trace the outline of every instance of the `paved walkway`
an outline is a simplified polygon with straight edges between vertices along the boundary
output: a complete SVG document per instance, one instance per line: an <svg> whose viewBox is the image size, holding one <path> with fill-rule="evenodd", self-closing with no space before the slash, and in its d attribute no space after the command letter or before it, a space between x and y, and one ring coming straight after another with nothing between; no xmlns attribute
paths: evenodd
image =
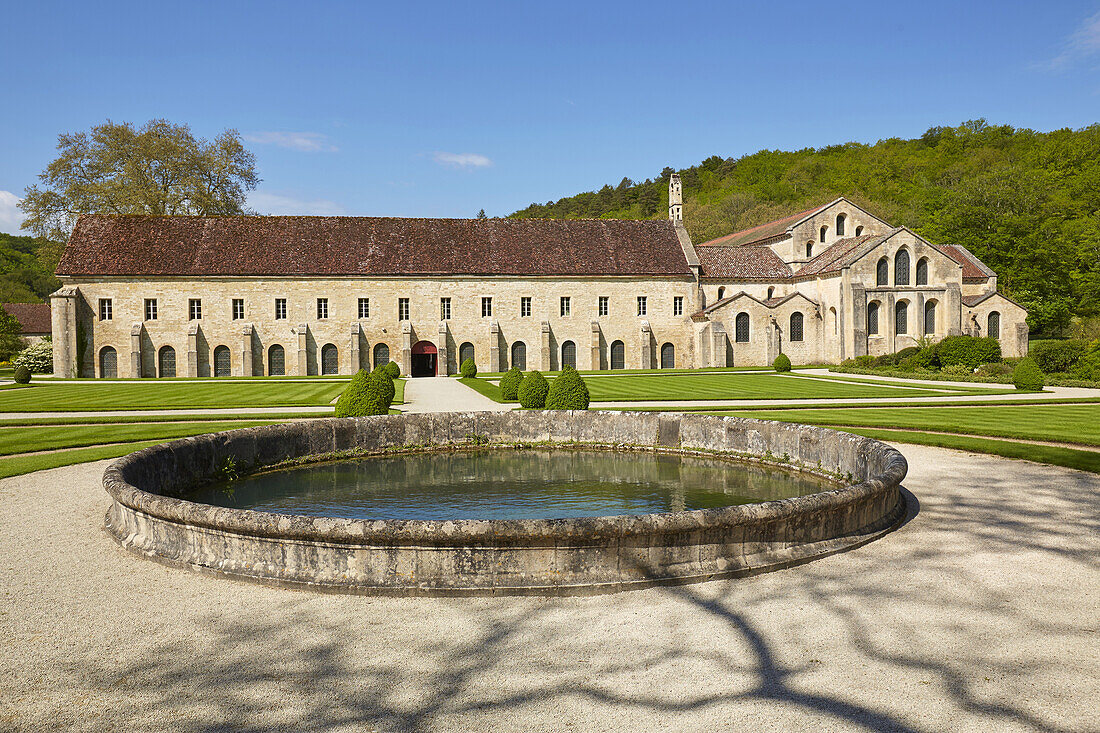
<svg viewBox="0 0 1100 733"><path fill-rule="evenodd" d="M513 409L515 405L498 403L484 396L453 378L447 377L408 378L405 383L404 404L395 407L405 413L487 411L507 411Z"/></svg>
<svg viewBox="0 0 1100 733"><path fill-rule="evenodd" d="M123 551L101 530L108 500L99 483L106 461L0 480L0 730L154 731L266 730L351 731L504 730L863 731L1095 731L1100 685L1100 533L1097 518L1100 476L1065 469L917 446L901 446L912 467L906 483L920 508L903 528L865 547L784 571L749 578L582 598L385 599L286 591L167 568Z"/></svg>

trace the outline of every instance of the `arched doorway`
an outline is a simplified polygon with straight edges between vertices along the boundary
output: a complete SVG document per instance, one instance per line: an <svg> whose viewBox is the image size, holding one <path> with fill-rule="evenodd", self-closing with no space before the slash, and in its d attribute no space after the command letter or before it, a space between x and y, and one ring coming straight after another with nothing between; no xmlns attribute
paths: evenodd
<svg viewBox="0 0 1100 733"><path fill-rule="evenodd" d="M562 344L561 351L561 368L568 366L576 368L576 347L574 341L567 341Z"/></svg>
<svg viewBox="0 0 1100 733"><path fill-rule="evenodd" d="M660 353L661 365L661 369L671 369L675 368L675 346L671 343L666 343L662 345Z"/></svg>
<svg viewBox="0 0 1100 733"><path fill-rule="evenodd" d="M411 377L426 377L435 376L437 372L437 346L430 341L422 340L413 344L411 352Z"/></svg>
<svg viewBox="0 0 1100 733"><path fill-rule="evenodd" d="M610 369L615 370L620 370L625 368L625 346L622 341L616 340L610 345Z"/></svg>
<svg viewBox="0 0 1100 733"><path fill-rule="evenodd" d="M214 377L227 377L231 376L231 353L229 348L223 344L214 349L213 358L214 356Z"/></svg>
<svg viewBox="0 0 1100 733"><path fill-rule="evenodd" d="M386 364L390 361L390 353L388 345L384 343L379 343L374 346L373 353L374 368L377 368Z"/></svg>
<svg viewBox="0 0 1100 733"><path fill-rule="evenodd" d="M117 378L117 352L112 346L105 346L100 353L100 378Z"/></svg>
<svg viewBox="0 0 1100 733"><path fill-rule="evenodd" d="M285 352L283 346L276 344L271 346L268 352L268 374L271 376L285 376Z"/></svg>
<svg viewBox="0 0 1100 733"><path fill-rule="evenodd" d="M511 366L525 372L527 368L526 361L526 347L524 342L516 342L512 345L511 352Z"/></svg>
<svg viewBox="0 0 1100 733"><path fill-rule="evenodd" d="M164 346L159 350L158 357L158 376L162 378L172 378L176 376L176 354L174 348L170 346Z"/></svg>
<svg viewBox="0 0 1100 733"><path fill-rule="evenodd" d="M335 375L339 373L339 359L337 347L334 344L330 343L323 346L321 352L321 371L322 375Z"/></svg>

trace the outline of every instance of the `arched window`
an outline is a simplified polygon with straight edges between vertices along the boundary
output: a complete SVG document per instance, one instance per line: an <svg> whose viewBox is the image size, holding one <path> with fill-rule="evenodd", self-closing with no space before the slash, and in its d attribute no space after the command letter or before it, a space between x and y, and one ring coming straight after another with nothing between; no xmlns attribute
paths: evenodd
<svg viewBox="0 0 1100 733"><path fill-rule="evenodd" d="M863 226L862 225L855 227L855 230L854 235L858 237L862 235L863 230Z"/></svg>
<svg viewBox="0 0 1100 733"><path fill-rule="evenodd" d="M525 372L527 368L526 363L526 348L524 342L514 342L511 348L511 366Z"/></svg>
<svg viewBox="0 0 1100 733"><path fill-rule="evenodd" d="M908 301L902 300L895 303L895 334L907 334L907 315Z"/></svg>
<svg viewBox="0 0 1100 733"><path fill-rule="evenodd" d="M879 335L879 303L876 301L868 304L867 309L867 330L869 335Z"/></svg>
<svg viewBox="0 0 1100 733"><path fill-rule="evenodd" d="M796 312L791 314L790 318L789 341L794 342L801 342L804 338L804 318L802 312Z"/></svg>
<svg viewBox="0 0 1100 733"><path fill-rule="evenodd" d="M725 287L719 287L718 290L717 295L717 299L720 300L724 297L725 291Z"/></svg>
<svg viewBox="0 0 1100 733"><path fill-rule="evenodd" d="M621 340L615 340L610 347L610 370L625 369L625 345Z"/></svg>
<svg viewBox="0 0 1100 733"><path fill-rule="evenodd" d="M388 345L384 343L377 343L373 350L373 357L374 367L382 366L386 364L390 361L390 351Z"/></svg>
<svg viewBox="0 0 1100 733"><path fill-rule="evenodd" d="M915 280L916 285L928 285L928 262L927 258L922 258L918 260L916 267Z"/></svg>
<svg viewBox="0 0 1100 733"><path fill-rule="evenodd" d="M473 344L469 342L465 342L460 345L458 353L459 365L468 360L475 360L475 350Z"/></svg>
<svg viewBox="0 0 1100 733"><path fill-rule="evenodd" d="M840 237L844 236L845 232L845 228L846 214L841 213L837 215L836 220L836 236Z"/></svg>
<svg viewBox="0 0 1100 733"><path fill-rule="evenodd" d="M334 344L330 343L323 346L321 352L321 375L334 375L339 373L338 349Z"/></svg>
<svg viewBox="0 0 1100 733"><path fill-rule="evenodd" d="M924 335L931 335L935 333L936 329L936 301L930 300L925 302L924 311Z"/></svg>
<svg viewBox="0 0 1100 733"><path fill-rule="evenodd" d="M772 299L774 295L774 287L769 287L767 291L767 299Z"/></svg>
<svg viewBox="0 0 1100 733"><path fill-rule="evenodd" d="M100 352L100 378L117 378L117 352L112 346L105 346Z"/></svg>
<svg viewBox="0 0 1100 733"><path fill-rule="evenodd" d="M562 368L567 366L576 367L576 347L573 341L567 341L562 344L561 351L561 364ZM614 361L614 343L612 346L612 358Z"/></svg>
<svg viewBox="0 0 1100 733"><path fill-rule="evenodd" d="M831 307L829 312L832 323L834 335L838 335L838 329L839 331L837 312L835 307Z"/></svg>
<svg viewBox="0 0 1100 733"><path fill-rule="evenodd" d="M812 258L814 242L808 241L805 246L805 255L807 259Z"/></svg>
<svg viewBox="0 0 1100 733"><path fill-rule="evenodd" d="M909 285L910 281L910 258L908 252L903 249L896 253L894 265L895 269L894 280L894 285Z"/></svg>
<svg viewBox="0 0 1100 733"><path fill-rule="evenodd" d="M220 345L215 348L213 353L214 361L214 377L227 377L231 376L231 356L230 349L224 345Z"/></svg>
<svg viewBox="0 0 1100 733"><path fill-rule="evenodd" d="M158 353L158 376L162 378L170 378L176 376L176 354L174 348L170 346L163 346Z"/></svg>
<svg viewBox="0 0 1100 733"><path fill-rule="evenodd" d="M1000 315L998 311L993 311L988 314L987 321L987 336L999 339L1000 335Z"/></svg>
<svg viewBox="0 0 1100 733"><path fill-rule="evenodd" d="M876 268L876 286L885 286L889 284L888 266L888 261L886 257L882 257L878 262Z"/></svg>
<svg viewBox="0 0 1100 733"><path fill-rule="evenodd" d="M661 362L660 364L662 369L671 369L675 368L675 346L671 343L666 343L661 346L660 355Z"/></svg>
<svg viewBox="0 0 1100 733"><path fill-rule="evenodd" d="M824 242L826 237L827 227L822 225L819 232L819 238L821 242Z"/></svg>
<svg viewBox="0 0 1100 733"><path fill-rule="evenodd" d="M737 315L735 321L735 342L742 343L748 343L750 338L750 319L747 313L742 312Z"/></svg>
<svg viewBox="0 0 1100 733"><path fill-rule="evenodd" d="M270 347L268 351L268 372L269 376L285 376L285 352L283 346L276 344Z"/></svg>

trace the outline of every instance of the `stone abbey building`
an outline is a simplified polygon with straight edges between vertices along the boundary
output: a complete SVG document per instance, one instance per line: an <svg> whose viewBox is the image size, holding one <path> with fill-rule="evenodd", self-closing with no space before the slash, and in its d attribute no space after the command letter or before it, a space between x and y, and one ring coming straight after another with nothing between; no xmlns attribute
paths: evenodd
<svg viewBox="0 0 1100 733"><path fill-rule="evenodd" d="M463 360L473 358L483 372L515 367L551 371L570 363L580 369L692 368L767 365L782 351L796 364L835 362L860 355L890 353L928 338L964 333L999 338L1005 356L1022 356L1028 348L1024 309L996 291L996 274L961 246L933 244L905 228L890 225L845 199L695 246L684 227L681 182L672 175L668 221L489 219L474 220L353 217L175 217L90 215L79 218L57 271L64 285L52 296L55 375L94 377L174 377L346 374L395 359L411 375L454 374Z"/></svg>

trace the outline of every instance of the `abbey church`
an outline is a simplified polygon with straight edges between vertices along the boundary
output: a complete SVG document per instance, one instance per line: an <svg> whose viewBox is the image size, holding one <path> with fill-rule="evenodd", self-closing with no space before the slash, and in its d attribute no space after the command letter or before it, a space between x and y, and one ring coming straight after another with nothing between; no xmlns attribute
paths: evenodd
<svg viewBox="0 0 1100 733"><path fill-rule="evenodd" d="M1024 309L997 291L997 275L961 245L931 243L904 227L894 227L844 199L697 245L686 232L680 178L671 175L668 221L251 216L227 217L81 216L56 271L63 285L52 297L55 375L95 377L177 377L348 374L395 359L410 376L454 374L463 360L473 358L482 372L521 369L658 369L769 365L780 352L796 364L832 363L866 354L879 355L956 333L996 337L1006 357L1023 356L1028 348Z"/></svg>

